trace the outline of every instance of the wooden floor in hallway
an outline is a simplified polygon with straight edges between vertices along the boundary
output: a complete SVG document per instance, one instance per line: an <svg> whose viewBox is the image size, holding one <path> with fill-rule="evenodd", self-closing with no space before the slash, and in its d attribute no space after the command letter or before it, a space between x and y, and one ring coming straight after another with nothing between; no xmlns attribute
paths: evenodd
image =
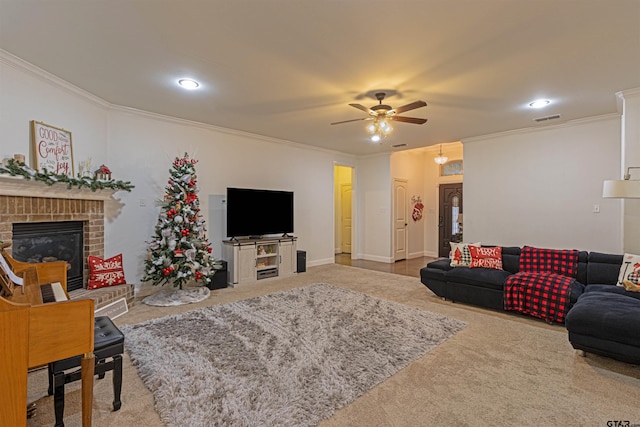
<svg viewBox="0 0 640 427"><path fill-rule="evenodd" d="M338 264L357 267L372 270L397 274L420 278L420 269L426 266L430 262L438 258L428 257L422 257L399 261L392 263L387 263L356 259L356 260L351 259L351 254L335 254L335 263Z"/></svg>

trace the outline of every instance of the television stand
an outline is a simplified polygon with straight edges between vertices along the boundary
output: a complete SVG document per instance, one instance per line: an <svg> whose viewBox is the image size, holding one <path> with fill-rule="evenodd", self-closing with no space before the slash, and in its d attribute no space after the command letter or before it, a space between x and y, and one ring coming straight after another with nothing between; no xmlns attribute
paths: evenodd
<svg viewBox="0 0 640 427"><path fill-rule="evenodd" d="M297 238L292 236L282 237L276 236L272 237L252 237L245 239L239 239L233 238L227 241L223 241L223 260L227 261L227 284L232 287L254 283L260 280L277 277L285 277L293 275L296 271L297 252L296 247Z"/></svg>

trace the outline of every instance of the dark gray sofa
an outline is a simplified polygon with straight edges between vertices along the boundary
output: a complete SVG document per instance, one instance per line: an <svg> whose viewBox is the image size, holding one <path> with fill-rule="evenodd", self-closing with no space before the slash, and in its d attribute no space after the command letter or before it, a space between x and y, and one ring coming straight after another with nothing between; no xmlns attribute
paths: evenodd
<svg viewBox="0 0 640 427"><path fill-rule="evenodd" d="M521 247L502 247L502 256L503 270L483 268L451 267L449 258L441 259L428 263L420 272L422 283L438 296L444 299L500 310L504 310L504 283L507 277L519 271L519 259L521 251ZM584 290L584 285L587 281L587 252L581 251L578 255L578 270L575 284L571 290L571 304L575 303Z"/></svg>
<svg viewBox="0 0 640 427"><path fill-rule="evenodd" d="M640 364L640 293L626 291L624 288L616 285L623 256L619 255L580 251L578 257L578 269L576 281L572 287L570 297L570 308L565 320L569 340L574 349L606 356L631 363ZM504 282L509 275L519 272L520 247L502 247L503 271L483 268L450 267L450 259L441 259L431 262L420 271L421 282L434 293L443 299L461 302L498 310L504 310Z"/></svg>
<svg viewBox="0 0 640 427"><path fill-rule="evenodd" d="M575 349L610 357L623 361L640 365L640 293L626 291L623 287L615 286L622 261L622 255L615 255L589 252L587 275L589 279L589 283L575 305L570 310L565 319L565 325L569 333L569 340Z"/></svg>

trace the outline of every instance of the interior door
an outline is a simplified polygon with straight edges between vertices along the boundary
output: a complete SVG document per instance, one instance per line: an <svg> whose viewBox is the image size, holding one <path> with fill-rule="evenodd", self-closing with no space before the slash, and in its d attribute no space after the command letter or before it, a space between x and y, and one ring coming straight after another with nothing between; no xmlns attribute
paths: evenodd
<svg viewBox="0 0 640 427"><path fill-rule="evenodd" d="M394 261L403 260L407 258L407 229L408 221L407 217L408 207L407 182L406 180L394 179L394 240Z"/></svg>
<svg viewBox="0 0 640 427"><path fill-rule="evenodd" d="M463 204L462 189L462 183L456 183L454 184L441 184L439 187L439 251L438 255L441 257L449 257L450 241L461 241L462 237L457 219L458 215L462 213Z"/></svg>
<svg viewBox="0 0 640 427"><path fill-rule="evenodd" d="M351 247L352 225L352 184L342 184L340 189L341 205L341 253L350 254L352 249Z"/></svg>

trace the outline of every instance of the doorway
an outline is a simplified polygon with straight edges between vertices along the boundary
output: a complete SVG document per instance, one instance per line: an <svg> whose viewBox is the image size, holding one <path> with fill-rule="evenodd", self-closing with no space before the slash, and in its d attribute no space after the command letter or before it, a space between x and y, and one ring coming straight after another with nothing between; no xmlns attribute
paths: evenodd
<svg viewBox="0 0 640 427"><path fill-rule="evenodd" d="M353 221L352 217L353 207L353 167L334 165L334 206L335 228L334 232L335 236L335 248L334 252L337 254L351 254L353 250L352 240L353 232Z"/></svg>
<svg viewBox="0 0 640 427"><path fill-rule="evenodd" d="M441 184L439 187L439 219L438 223L439 231L439 248L438 253L439 257L448 257L450 250L450 241L457 242L462 241L462 234L460 225L458 220L463 211L463 195L462 191L463 183L456 183L454 184Z"/></svg>
<svg viewBox="0 0 640 427"><path fill-rule="evenodd" d="M341 210L340 208L341 216L341 253L351 254L352 248L351 249L352 229L352 184L343 183L340 187Z"/></svg>

